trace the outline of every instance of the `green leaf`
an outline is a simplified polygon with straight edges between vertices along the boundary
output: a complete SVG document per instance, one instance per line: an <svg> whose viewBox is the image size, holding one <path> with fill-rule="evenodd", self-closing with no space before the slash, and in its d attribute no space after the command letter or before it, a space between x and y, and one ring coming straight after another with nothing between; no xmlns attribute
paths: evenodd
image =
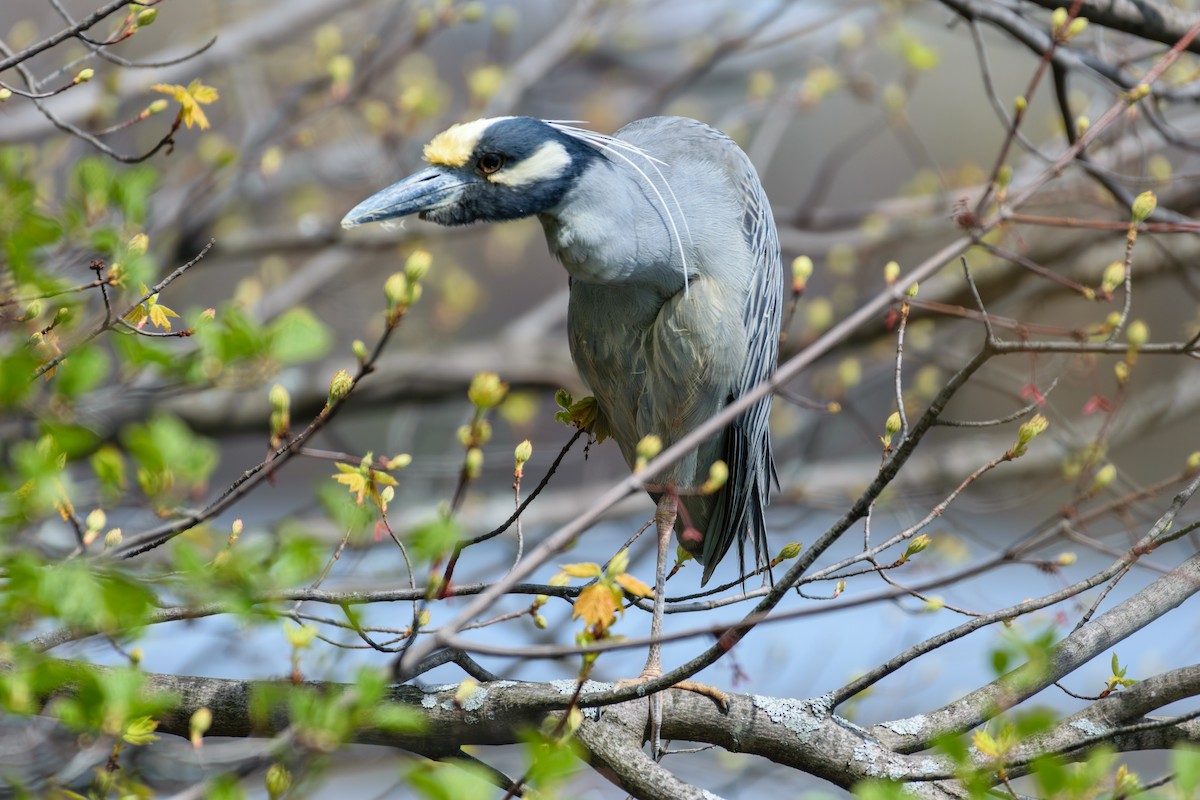
<svg viewBox="0 0 1200 800"><path fill-rule="evenodd" d="M76 190L81 194L86 205L97 211L108 204L111 185L113 178L113 170L108 161L100 156L85 156L76 163L72 177Z"/></svg>
<svg viewBox="0 0 1200 800"><path fill-rule="evenodd" d="M440 517L416 526L409 532L408 537L413 554L419 560L428 563L444 558L452 549L460 537L460 532L458 527L453 521Z"/></svg>
<svg viewBox="0 0 1200 800"><path fill-rule="evenodd" d="M145 164L121 169L113 182L112 189L113 196L123 212L127 223L141 223L145 218L149 203L149 198L157 182L157 171Z"/></svg>
<svg viewBox="0 0 1200 800"><path fill-rule="evenodd" d="M855 785L852 790L855 797L865 800L905 800L906 796L902 784L881 780L869 780Z"/></svg>
<svg viewBox="0 0 1200 800"><path fill-rule="evenodd" d="M96 226L88 230L88 240L92 249L97 250L110 258L116 255L123 246L121 232L112 226Z"/></svg>
<svg viewBox="0 0 1200 800"><path fill-rule="evenodd" d="M1183 744L1173 748L1170 758L1170 769L1175 775L1175 784L1180 797L1195 797L1200 789L1200 749L1192 745Z"/></svg>
<svg viewBox="0 0 1200 800"><path fill-rule="evenodd" d="M16 670L7 674L0 680L7 695L20 686L38 696L56 696L43 712L57 718L74 731L120 736L125 732L130 722L158 717L178 702L171 694L147 690L145 675L134 668L105 668L35 655L22 659Z"/></svg>
<svg viewBox="0 0 1200 800"><path fill-rule="evenodd" d="M224 774L209 780L204 796L205 800L244 800L245 794L240 784L240 777L235 774Z"/></svg>
<svg viewBox="0 0 1200 800"><path fill-rule="evenodd" d="M380 705L373 709L371 716L373 726L385 731L402 734L409 733L418 733L425 729L425 718L416 710L400 704L387 702Z"/></svg>
<svg viewBox="0 0 1200 800"><path fill-rule="evenodd" d="M270 356L270 339L261 325L246 315L243 310L232 304L223 306L212 323L197 328L194 338L198 343L203 357L197 361L195 366L202 370L192 376L195 381L205 381L217 376L211 373L213 364L218 368L229 368L241 362L256 359L264 359Z"/></svg>
<svg viewBox="0 0 1200 800"><path fill-rule="evenodd" d="M271 560L269 574L274 585L282 587L294 586L307 581L319 574L326 557L323 546L315 538L293 534L282 540L276 553Z"/></svg>
<svg viewBox="0 0 1200 800"><path fill-rule="evenodd" d="M1015 716L1014 726L1017 737L1022 741L1036 735L1050 730L1057 722L1057 717L1054 712L1047 708L1035 708Z"/></svg>
<svg viewBox="0 0 1200 800"><path fill-rule="evenodd" d="M22 347L11 352L0 354L0 408L11 408L17 406L32 390L36 385L32 379L38 365L38 361L29 350Z"/></svg>
<svg viewBox="0 0 1200 800"><path fill-rule="evenodd" d="M100 441L96 433L88 428L79 425L48 423L41 425L42 434L50 438L58 451L65 454L69 460L80 458L94 451Z"/></svg>
<svg viewBox="0 0 1200 800"><path fill-rule="evenodd" d="M1061 759L1055 756L1041 755L1034 759L1032 766L1032 772L1037 784L1044 796L1049 797L1057 797L1065 787L1067 778L1065 767Z"/></svg>
<svg viewBox="0 0 1200 800"><path fill-rule="evenodd" d="M297 307L285 312L268 326L267 333L271 342L271 353L275 360L284 366L316 360L329 352L333 337L331 329L312 314L308 309Z"/></svg>
<svg viewBox="0 0 1200 800"><path fill-rule="evenodd" d="M42 564L26 551L14 557L7 566L8 584L0 606L10 618L23 618L33 615L45 615L84 629L115 633L129 631L142 626L156 606L156 597L142 583L113 568L79 560L50 565Z"/></svg>
<svg viewBox="0 0 1200 800"><path fill-rule="evenodd" d="M376 509L371 504L357 504L353 495L331 481L323 480L318 485L316 491L317 498L328 515L341 528L358 532L372 525L377 515Z"/></svg>
<svg viewBox="0 0 1200 800"><path fill-rule="evenodd" d="M65 474L66 456L49 436L43 436L36 441L19 441L11 448L11 458L14 469L15 491L0 492L0 506L4 517L15 516L29 520L38 518L48 512L57 503L70 496L69 477Z"/></svg>
<svg viewBox="0 0 1200 800"><path fill-rule="evenodd" d="M954 734L945 734L936 738L934 742L935 749L941 752L951 759L956 766L961 768L970 762L970 754L964 737Z"/></svg>
<svg viewBox="0 0 1200 800"><path fill-rule="evenodd" d="M53 386L56 393L66 398L77 398L91 391L103 383L109 374L111 363L108 355L98 346L84 346L74 352L58 366Z"/></svg>
<svg viewBox="0 0 1200 800"><path fill-rule="evenodd" d="M217 465L219 453L215 443L195 434L178 418L165 414L158 414L143 424L134 423L123 427L120 437L128 452L139 464L139 477L145 487L165 491L178 482L185 484L184 489L203 485Z"/></svg>
<svg viewBox="0 0 1200 800"><path fill-rule="evenodd" d="M165 374L172 375L190 365L191 361L181 361L179 355L172 348L163 346L162 342L133 334L108 337L121 362L134 367L143 367L152 366L160 368Z"/></svg>
<svg viewBox="0 0 1200 800"><path fill-rule="evenodd" d="M1092 750L1085 761L1074 765L1066 771L1066 790L1070 795L1078 797L1086 797L1091 795L1094 788L1108 781L1115 759L1112 750L1106 746L1101 746Z"/></svg>
<svg viewBox="0 0 1200 800"><path fill-rule="evenodd" d="M470 763L449 759L442 762L422 762L408 772L407 777L410 785L418 795L426 800L490 800L496 792L488 779L487 773L479 766Z"/></svg>
<svg viewBox="0 0 1200 800"><path fill-rule="evenodd" d="M528 764L528 783L541 791L548 793L565 783L581 769L585 755L575 739L553 740L538 731L534 731L523 736L525 743L524 748Z"/></svg>
<svg viewBox="0 0 1200 800"><path fill-rule="evenodd" d="M93 454L90 461L93 470L97 478L106 489L115 492L126 488L125 464L124 457L119 449L111 445L104 445Z"/></svg>

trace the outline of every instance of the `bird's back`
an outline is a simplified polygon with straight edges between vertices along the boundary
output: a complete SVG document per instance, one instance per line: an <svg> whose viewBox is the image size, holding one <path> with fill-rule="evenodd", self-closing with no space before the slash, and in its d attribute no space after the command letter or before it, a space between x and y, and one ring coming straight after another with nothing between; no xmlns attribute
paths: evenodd
<svg viewBox="0 0 1200 800"><path fill-rule="evenodd" d="M775 367L782 301L782 276L777 237L768 201L750 161L731 139L701 122L677 117L654 117L631 123L615 135L657 161L612 157L614 176L591 187L597 192L631 192L640 211L636 219L608 222L614 240L575 252L576 264L563 261L573 276L569 323L572 353L628 463L634 464L636 444L647 434L659 435L668 446L768 376ZM705 582L735 540L741 551L748 538L759 561L766 556L764 518L773 466L767 424L769 396L656 480L681 492L681 512L677 527L681 541L705 564ZM724 460L730 472L724 488L709 496L688 493L704 483L714 460ZM593 254L605 269L628 261L622 278L593 281L586 261ZM631 203L576 197L576 205L629 207Z"/></svg>

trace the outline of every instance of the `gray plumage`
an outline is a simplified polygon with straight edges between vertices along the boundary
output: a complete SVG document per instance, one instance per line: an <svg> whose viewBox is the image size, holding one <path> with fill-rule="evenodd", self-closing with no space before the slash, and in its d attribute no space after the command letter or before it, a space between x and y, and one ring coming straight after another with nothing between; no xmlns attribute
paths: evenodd
<svg viewBox="0 0 1200 800"><path fill-rule="evenodd" d="M611 137L529 118L487 120L448 130L425 148L432 167L363 202L342 221L347 226L416 212L442 225L538 216L552 250L571 277L568 325L571 353L627 463L634 465L638 441L653 433L670 445L772 373L776 363L783 290L779 244L768 200L748 158L732 140L704 123L677 117L654 117L633 122ZM679 539L703 563L705 582L736 540L742 558L748 540L759 564L767 560L764 517L773 476L767 396L691 454L650 480L680 492ZM724 460L730 471L724 488L709 496L688 493L704 483L714 460Z"/></svg>

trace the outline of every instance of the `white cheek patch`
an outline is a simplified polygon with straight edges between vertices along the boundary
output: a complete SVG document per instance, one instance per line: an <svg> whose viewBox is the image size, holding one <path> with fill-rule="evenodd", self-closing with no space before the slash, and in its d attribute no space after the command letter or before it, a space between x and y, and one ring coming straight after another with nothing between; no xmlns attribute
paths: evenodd
<svg viewBox="0 0 1200 800"><path fill-rule="evenodd" d="M514 187L519 187L557 178L564 172L571 163L571 157L561 143L551 141L544 144L528 157L497 172L486 176L491 182Z"/></svg>

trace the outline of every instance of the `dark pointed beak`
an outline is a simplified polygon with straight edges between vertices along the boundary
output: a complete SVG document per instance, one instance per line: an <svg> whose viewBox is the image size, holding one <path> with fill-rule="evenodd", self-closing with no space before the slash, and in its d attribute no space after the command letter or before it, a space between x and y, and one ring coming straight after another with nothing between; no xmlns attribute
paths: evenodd
<svg viewBox="0 0 1200 800"><path fill-rule="evenodd" d="M437 168L427 168L381 191L361 202L346 215L340 223L344 229L367 223L397 218L434 209L454 201L465 183L462 179Z"/></svg>

